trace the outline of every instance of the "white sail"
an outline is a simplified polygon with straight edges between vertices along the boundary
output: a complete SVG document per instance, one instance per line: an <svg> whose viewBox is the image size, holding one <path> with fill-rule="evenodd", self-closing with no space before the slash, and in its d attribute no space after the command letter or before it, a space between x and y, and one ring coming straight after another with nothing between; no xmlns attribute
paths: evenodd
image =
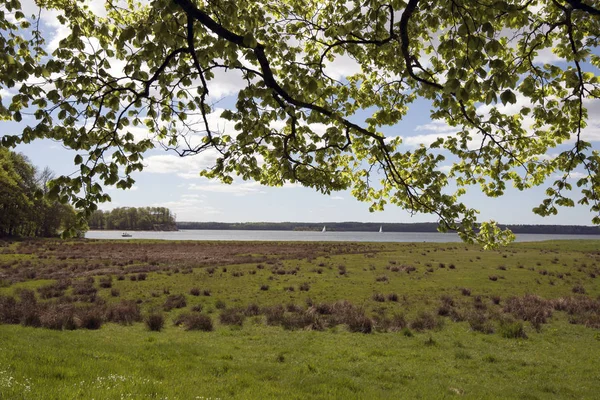
<svg viewBox="0 0 600 400"><path fill-rule="evenodd" d="M324 226L322 230L322 232L326 232L326 227Z"/></svg>
<svg viewBox="0 0 600 400"><path fill-rule="evenodd" d="M379 233L383 233L382 226L380 226Z"/></svg>

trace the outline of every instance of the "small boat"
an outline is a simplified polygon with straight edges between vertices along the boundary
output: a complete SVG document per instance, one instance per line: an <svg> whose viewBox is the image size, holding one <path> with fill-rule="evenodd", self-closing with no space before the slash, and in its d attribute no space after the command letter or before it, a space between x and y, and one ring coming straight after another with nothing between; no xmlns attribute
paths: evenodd
<svg viewBox="0 0 600 400"><path fill-rule="evenodd" d="M382 226L380 226L379 233L383 233Z"/></svg>
<svg viewBox="0 0 600 400"><path fill-rule="evenodd" d="M326 226L324 226L322 230L323 233L326 232Z"/></svg>
<svg viewBox="0 0 600 400"><path fill-rule="evenodd" d="M123 232L121 236L124 237L132 237L132 234L125 232Z"/></svg>

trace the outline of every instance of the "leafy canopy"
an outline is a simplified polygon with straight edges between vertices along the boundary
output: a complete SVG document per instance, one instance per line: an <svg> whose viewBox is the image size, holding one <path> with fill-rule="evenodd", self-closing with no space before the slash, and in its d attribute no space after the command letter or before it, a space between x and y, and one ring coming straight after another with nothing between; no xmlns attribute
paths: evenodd
<svg viewBox="0 0 600 400"><path fill-rule="evenodd" d="M371 210L379 210L390 203L410 211L436 214L442 231L457 229L463 239L492 245L512 239L510 232L501 232L493 222L478 225L475 210L462 203L460 197L470 185L479 185L488 196L501 196L509 183L522 190L548 182L547 196L533 212L542 215L557 214L557 206L585 206L599 214L599 156L585 136L588 104L599 97L600 0L481 0L344 1L340 0L200 0L105 1L103 13L94 13L85 2L73 0L36 0L40 12L26 17L18 0L7 0L0 7L0 84L16 94L2 99L0 118L19 121L31 114L19 134L3 134L2 147L50 137L79 152L74 161L80 168L79 176L62 176L53 181L49 194L88 212L110 197L102 191L105 184L127 189L134 183L130 173L143 169L143 153L159 145L185 156L208 151L216 154L216 162L200 174L230 183L235 175L273 186L295 181L325 193L350 188L357 199L371 203ZM386 137L381 131L401 121L411 104L420 97L431 102L431 119L456 127L457 133L415 150L404 145L400 136ZM220 131L222 124L214 115L215 76L226 74L243 79L234 108L223 110L219 117L234 124L233 130ZM72 32L48 55L38 17L49 10L60 10L58 20ZM331 63L336 59L357 64L359 71L340 78L331 74ZM562 61L543 64L535 58L541 53L550 51ZM455 161L449 173L440 167L448 154ZM577 172L576 191L568 179ZM134 134L147 128L149 138ZM367 111L369 118L357 118Z"/></svg>

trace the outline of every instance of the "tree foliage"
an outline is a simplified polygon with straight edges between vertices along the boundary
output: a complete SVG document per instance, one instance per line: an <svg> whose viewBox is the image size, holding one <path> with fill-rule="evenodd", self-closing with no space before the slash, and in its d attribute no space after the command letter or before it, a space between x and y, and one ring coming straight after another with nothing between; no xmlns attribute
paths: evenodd
<svg viewBox="0 0 600 400"><path fill-rule="evenodd" d="M75 210L69 205L65 205L55 201L51 201L43 197L44 185L51 176L51 172L45 169L39 174L24 156L0 147L0 236L41 236L45 237L54 236L65 230L76 227L76 219Z"/></svg>
<svg viewBox="0 0 600 400"><path fill-rule="evenodd" d="M97 210L92 213L88 220L89 229L104 230L177 230L175 221L175 217L168 208L162 207L120 207L107 211Z"/></svg>
<svg viewBox="0 0 600 400"><path fill-rule="evenodd" d="M159 144L186 156L208 151L216 154L216 163L200 173L230 183L236 175L272 186L294 181L322 192L350 189L356 198L370 203L373 211L390 204L415 212L436 214L442 231L455 228L465 240L491 244L511 238L493 223L477 224L476 211L460 200L468 186L479 185L487 196L501 196L509 183L521 190L547 184L547 195L533 211L541 215L556 214L559 206L584 206L599 214L599 156L584 133L588 118L586 106L598 98L600 58L597 51L600 34L600 2L596 0L410 0L368 1L317 0L197 0L105 1L105 15L95 15L84 2L72 0L36 0L41 12L60 10L59 21L72 31L50 55L46 53L37 17L24 15L18 0L4 1L0 18L0 84L17 91L11 100L3 99L0 116L17 121L30 114L21 133L2 137L3 146L50 137L77 151L78 176L59 177L51 183L50 195L89 211L109 198L102 186L132 187L132 172L143 169L143 154ZM404 145L399 133L386 136L419 98L431 101L431 118L456 128L457 133L415 150ZM229 74L244 79L234 107L223 110L219 117L234 123L234 130L221 131L213 116L215 76ZM337 58L358 65L357 71L341 78L331 75L331 63ZM541 64L536 57L549 50L561 61ZM151 136L142 140L134 134L142 126ZM448 159L453 161L450 173L441 168ZM571 176L581 176L573 189Z"/></svg>

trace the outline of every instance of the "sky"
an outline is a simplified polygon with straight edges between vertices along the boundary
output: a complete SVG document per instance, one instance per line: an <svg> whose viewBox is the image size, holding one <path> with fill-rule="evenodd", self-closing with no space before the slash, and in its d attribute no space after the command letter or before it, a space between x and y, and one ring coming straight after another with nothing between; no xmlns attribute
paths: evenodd
<svg viewBox="0 0 600 400"><path fill-rule="evenodd" d="M424 214L413 215L395 206L389 206L382 212L369 213L369 204L357 201L347 190L325 195L297 185L287 185L283 187L266 187L254 182L237 180L231 186L201 178L198 172L213 160L209 153L180 159L176 154L157 149L146 153L143 171L132 174L136 182L132 189L105 188L112 198L112 202L101 204L99 208L159 206L168 207L176 214L178 221L263 222L293 221L298 222L334 222L353 221L391 223L436 222L435 216ZM480 210L479 220L493 220L509 224L538 224L591 225L592 214L585 207L561 208L557 216L541 218L531 211L543 198L546 185L523 192L509 188L501 198L489 198L482 194L478 187L470 187L468 193L462 199L467 205ZM453 129L445 124L430 120L429 102L421 100L413 104L408 114L401 123L385 130L386 135L403 137L403 149L413 149L421 143L432 143L437 137L452 134ZM58 174L70 174L77 170L73 163L75 153L62 147L60 143L49 140L39 140L30 144L17 146L16 150L26 155L32 163L40 168L47 166ZM219 107L234 105L235 96L241 82L234 77L217 75L211 86L211 95L220 98ZM600 103L589 104L591 117L583 137L597 149L600 140ZM47 42L50 50L56 47L60 39L66 36L67 32L50 13L44 17ZM356 65L344 58L339 58L328 67L329 73L342 78L356 70ZM561 62L553 54L546 52L539 56L539 62ZM14 123L2 123L0 133L21 128ZM4 98L10 97L11 92L0 87L0 95ZM450 162L446 162L445 168L450 168Z"/></svg>

